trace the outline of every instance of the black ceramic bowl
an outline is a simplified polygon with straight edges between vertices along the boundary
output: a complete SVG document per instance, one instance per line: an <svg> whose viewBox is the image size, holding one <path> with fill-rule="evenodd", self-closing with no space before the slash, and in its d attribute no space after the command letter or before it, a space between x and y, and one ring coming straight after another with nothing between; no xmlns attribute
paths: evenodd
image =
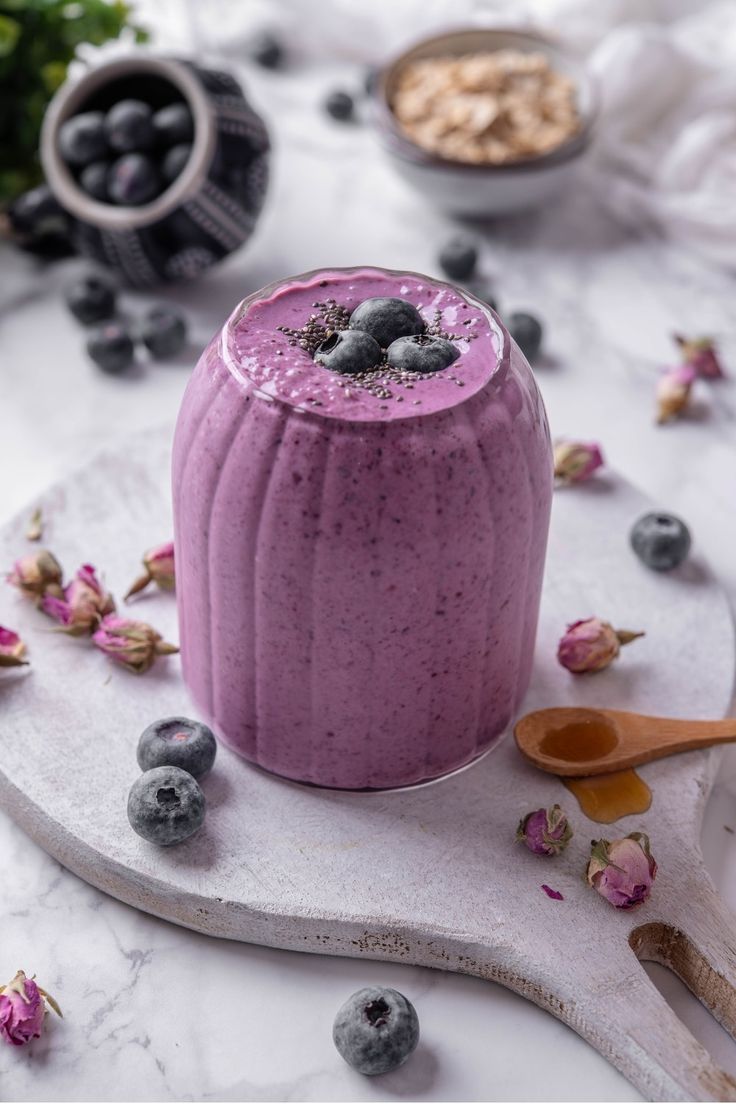
<svg viewBox="0 0 736 1104"><path fill-rule="evenodd" d="M188 61L136 55L107 62L61 87L48 108L41 135L41 157L47 181L58 201L73 219L73 240L79 251L114 269L129 283L139 285L195 277L249 239L266 196L270 142L264 122L248 103L238 82L229 73L201 68ZM188 105L195 126L190 156L179 176L152 201L136 207L118 206L91 198L82 188L59 152L58 130L67 118L87 110L104 110L124 98L142 99L155 109L180 100Z"/></svg>

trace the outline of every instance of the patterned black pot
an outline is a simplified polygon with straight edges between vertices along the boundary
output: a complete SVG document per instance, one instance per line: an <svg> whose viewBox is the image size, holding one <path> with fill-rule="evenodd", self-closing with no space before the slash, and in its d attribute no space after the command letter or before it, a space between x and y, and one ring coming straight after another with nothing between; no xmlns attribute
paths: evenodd
<svg viewBox="0 0 736 1104"><path fill-rule="evenodd" d="M41 135L41 157L48 184L63 208L73 217L73 239L79 251L114 269L129 283L140 285L195 277L244 243L251 234L264 200L268 182L269 136L262 119L248 103L238 82L228 73L200 68L191 62L137 54L105 63L60 88L47 111ZM160 196L140 207L123 207L95 200L83 191L58 151L59 125L80 111L105 110L122 98L141 98L156 108L183 98L188 105L194 121L192 152L181 174Z"/></svg>

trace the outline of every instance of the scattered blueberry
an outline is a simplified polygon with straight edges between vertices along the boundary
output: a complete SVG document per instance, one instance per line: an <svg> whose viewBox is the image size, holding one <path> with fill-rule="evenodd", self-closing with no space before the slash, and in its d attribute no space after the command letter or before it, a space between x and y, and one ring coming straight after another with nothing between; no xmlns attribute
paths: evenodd
<svg viewBox="0 0 736 1104"><path fill-rule="evenodd" d="M167 846L181 842L195 833L203 824L205 813L205 798L199 784L191 774L179 767L164 765L145 771L134 783L129 794L127 807L128 819L135 832L151 843Z"/></svg>
<svg viewBox="0 0 736 1104"><path fill-rule="evenodd" d="M182 143L174 146L166 152L162 162L162 174L166 182L170 184L178 178L188 161L191 154L192 146L187 143Z"/></svg>
<svg viewBox="0 0 736 1104"><path fill-rule="evenodd" d="M134 358L134 346L132 338L126 329L118 323L109 322L90 336L87 343L87 351L91 359L104 371L109 374L117 374L122 372L130 366Z"/></svg>
<svg viewBox="0 0 736 1104"><path fill-rule="evenodd" d="M93 198L103 202L108 201L107 181L109 169L109 164L105 161L95 161L86 166L82 171L79 178L79 182L84 191Z"/></svg>
<svg viewBox="0 0 736 1104"><path fill-rule="evenodd" d="M680 565L687 557L691 544L691 536L688 528L683 521L674 516L662 513L650 513L641 517L633 526L630 535L630 543L636 555L648 567L657 571L668 571Z"/></svg>
<svg viewBox="0 0 736 1104"><path fill-rule="evenodd" d="M438 255L439 264L448 277L455 280L466 280L473 276L476 268L478 257L477 247L469 239L461 237L454 237L445 243Z"/></svg>
<svg viewBox="0 0 736 1104"><path fill-rule="evenodd" d="M74 251L70 239L70 220L47 185L43 184L21 194L7 207L7 214L12 232L14 242L23 250L48 258L67 256Z"/></svg>
<svg viewBox="0 0 736 1104"><path fill-rule="evenodd" d="M108 194L115 203L126 206L136 206L149 202L161 191L161 181L158 169L149 157L141 153L127 153L116 160L110 167L108 178Z"/></svg>
<svg viewBox="0 0 736 1104"><path fill-rule="evenodd" d="M370 334L362 330L333 331L316 350L314 356L316 362L334 371L350 375L359 374L377 367L381 359L381 348Z"/></svg>
<svg viewBox="0 0 736 1104"><path fill-rule="evenodd" d="M175 355L180 352L185 344L187 336L187 328L186 321L178 310L169 306L160 306L152 309L146 316L140 326L140 338L153 357L157 359L164 359Z"/></svg>
<svg viewBox="0 0 736 1104"><path fill-rule="evenodd" d="M82 324L88 325L100 322L111 318L115 312L116 298L114 289L105 281L93 275L89 275L77 280L69 286L66 292L66 301L70 311Z"/></svg>
<svg viewBox="0 0 736 1104"><path fill-rule="evenodd" d="M280 67L285 57L285 51L280 41L272 33L264 32L252 38L248 46L248 54L251 59L263 68L274 69Z"/></svg>
<svg viewBox="0 0 736 1104"><path fill-rule="evenodd" d="M513 312L507 321L507 327L512 337L526 357L531 363L538 355L541 347L543 330L541 324L537 318L525 312Z"/></svg>
<svg viewBox="0 0 736 1104"><path fill-rule="evenodd" d="M107 141L105 133L105 120L102 112L90 111L70 117L59 127L58 140L59 151L64 161L73 166L83 166L104 157L107 151Z"/></svg>
<svg viewBox="0 0 736 1104"><path fill-rule="evenodd" d="M353 118L355 106L354 99L349 93L340 90L336 90L329 93L324 103L325 109L330 116L335 119L341 121L347 121Z"/></svg>
<svg viewBox="0 0 736 1104"><path fill-rule="evenodd" d="M416 1048L419 1038L419 1022L413 1005L399 992L391 988L368 987L353 994L338 1011L333 1026L333 1041L342 1058L355 1070L365 1075L376 1075L390 1072L400 1066Z"/></svg>
<svg viewBox="0 0 736 1104"><path fill-rule="evenodd" d="M168 105L155 112L152 118L153 129L158 144L166 147L191 142L194 130L192 115L187 105L181 102L176 102Z"/></svg>
<svg viewBox="0 0 736 1104"><path fill-rule="evenodd" d="M199 778L211 769L215 759L217 747L215 738L210 728L202 723L183 717L170 717L153 722L141 734L137 750L137 761L143 771L162 766L174 766L186 771L194 777Z"/></svg>
<svg viewBox="0 0 736 1104"><path fill-rule="evenodd" d="M120 153L139 152L152 148L155 142L155 134L151 109L149 105L137 99L126 99L120 101L110 108L105 118L105 132L109 146Z"/></svg>
<svg viewBox="0 0 736 1104"><path fill-rule="evenodd" d="M440 371L446 368L460 356L460 351L452 342L440 337L421 334L399 338L390 345L387 352L388 364L399 370L423 373L431 373Z"/></svg>
<svg viewBox="0 0 736 1104"><path fill-rule="evenodd" d="M353 312L350 318L350 330L366 331L377 341L382 348L386 348L400 337L423 333L426 328L424 320L414 305L403 299L395 297L376 297L364 300Z"/></svg>

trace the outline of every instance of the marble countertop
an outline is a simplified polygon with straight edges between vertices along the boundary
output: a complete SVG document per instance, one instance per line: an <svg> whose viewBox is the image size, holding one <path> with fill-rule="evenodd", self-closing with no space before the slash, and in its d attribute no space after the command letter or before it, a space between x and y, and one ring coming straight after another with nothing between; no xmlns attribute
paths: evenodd
<svg viewBox="0 0 736 1104"><path fill-rule="evenodd" d="M0 973L35 972L67 1012L31 1049L0 1048L2 1097L15 1100L638 1100L631 1086L573 1032L516 995L489 982L411 967L302 955L209 939L146 916L99 893L62 869L0 813L0 914L3 934ZM374 264L437 273L435 251L455 226L402 185L378 153L368 127L335 125L322 117L318 104L327 89L357 75L344 69L322 67L318 73L247 74L247 80L277 139L270 201L253 242L198 285L160 290L155 298L181 303L192 321L192 345L179 363L145 364L129 379L113 379L95 371L83 352L83 333L64 308L59 290L85 264L75 259L44 268L6 248L0 250L0 433L4 456L0 514L5 517L106 443L173 418L195 355L241 297L277 277L324 265ZM686 517L697 541L736 602L736 390L733 382L699 387L689 415L667 428L653 424L653 388L658 368L674 359L670 331L715 333L735 376L734 279L652 237L630 235L609 221L582 179L574 190L542 211L476 229L483 243L482 267L503 312L529 307L546 325L545 355L536 368L554 433L602 440L607 460L662 507ZM349 1070L333 1050L330 1031L335 1010L351 991L380 982L407 992L419 1010L424 1044L412 1062L394 1075L367 1081ZM736 908L736 838L724 828L736 828L736 764L728 755L706 812L703 845L707 865L724 896ZM723 1066L736 1074L736 1046L667 972L654 966L650 972ZM126 292L123 305L135 314L149 299Z"/></svg>

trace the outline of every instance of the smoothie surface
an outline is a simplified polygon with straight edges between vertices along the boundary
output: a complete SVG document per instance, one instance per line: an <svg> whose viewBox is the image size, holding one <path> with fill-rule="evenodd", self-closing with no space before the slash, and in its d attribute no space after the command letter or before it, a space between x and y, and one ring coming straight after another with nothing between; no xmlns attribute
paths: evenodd
<svg viewBox="0 0 736 1104"><path fill-rule="evenodd" d="M297 409L346 420L367 421L389 421L419 416L457 406L486 385L503 355L509 356L504 333L488 308L449 285L420 275L369 268L326 270L284 282L238 308L222 331L222 357L230 372L245 385L254 387L263 399L285 402ZM383 296L404 298L416 307L429 327L451 338L461 354L448 368L427 377L400 382L378 372L373 391L316 362L294 335L331 300L350 313L365 299Z"/></svg>

